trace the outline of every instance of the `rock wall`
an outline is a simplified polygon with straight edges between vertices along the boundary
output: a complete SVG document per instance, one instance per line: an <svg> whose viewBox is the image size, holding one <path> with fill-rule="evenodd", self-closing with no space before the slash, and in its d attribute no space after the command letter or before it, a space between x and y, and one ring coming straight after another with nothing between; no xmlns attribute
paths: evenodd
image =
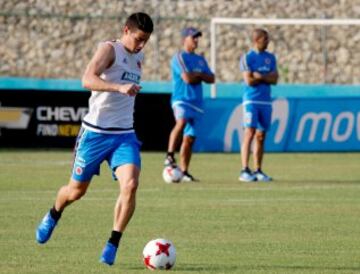
<svg viewBox="0 0 360 274"><path fill-rule="evenodd" d="M320 0L316 1L298 0L281 1L275 0L243 1L223 0L126 0L122 1L116 0L99 1L87 0L0 0L0 36L2 40L0 47L0 76L11 76L57 78L80 78L98 43L104 40L118 38L121 34L121 28L128 14L138 11L145 11L151 15L155 23L155 31L145 49L144 80L170 80L169 61L171 57L181 46L180 32L183 27L191 25L200 28L203 32L198 51L204 53L208 60L210 56L210 18L215 17L271 18L360 18L360 0ZM308 26L266 26L270 33L272 40L269 49L277 55L281 82L300 83L319 83L360 84L360 26L334 26L330 27ZM251 47L249 35L253 26L236 26L222 25L217 27L217 80L222 81L238 81L242 78L238 68L239 58Z"/></svg>

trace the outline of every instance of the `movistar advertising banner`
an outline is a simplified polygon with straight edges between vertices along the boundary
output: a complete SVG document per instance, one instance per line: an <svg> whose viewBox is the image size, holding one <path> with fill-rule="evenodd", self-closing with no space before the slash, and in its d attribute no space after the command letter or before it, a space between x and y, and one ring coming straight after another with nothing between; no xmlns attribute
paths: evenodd
<svg viewBox="0 0 360 274"><path fill-rule="evenodd" d="M271 151L275 152L288 151L360 151L360 97L348 98L308 98L276 98L273 102L272 125L266 139L266 151ZM242 123L243 117L243 107L239 98L232 99L206 99L205 104L205 112L203 118L197 126L198 137L194 149L197 151L230 152L237 152L240 150L243 133Z"/></svg>

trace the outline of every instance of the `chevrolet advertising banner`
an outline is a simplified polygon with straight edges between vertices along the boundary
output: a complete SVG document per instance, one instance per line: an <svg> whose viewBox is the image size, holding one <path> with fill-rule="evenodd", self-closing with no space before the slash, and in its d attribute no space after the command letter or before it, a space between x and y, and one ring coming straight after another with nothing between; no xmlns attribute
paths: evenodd
<svg viewBox="0 0 360 274"><path fill-rule="evenodd" d="M70 147L74 145L74 140L80 128L81 120L87 112L87 101L90 93L84 92L52 92L24 90L0 90L0 146L21 147Z"/></svg>
<svg viewBox="0 0 360 274"><path fill-rule="evenodd" d="M88 99L91 92L83 91L69 91L7 90L0 90L0 147L73 147L83 118L88 110ZM143 143L142 150L166 150L168 137L172 126L174 122L169 101L171 96L168 94L139 94L136 99L134 116L135 124L135 129L139 138Z"/></svg>

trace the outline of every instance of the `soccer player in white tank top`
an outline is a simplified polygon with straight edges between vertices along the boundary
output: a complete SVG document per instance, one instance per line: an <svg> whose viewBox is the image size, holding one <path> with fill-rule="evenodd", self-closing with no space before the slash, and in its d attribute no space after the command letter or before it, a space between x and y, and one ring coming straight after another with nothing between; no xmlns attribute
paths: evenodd
<svg viewBox="0 0 360 274"><path fill-rule="evenodd" d="M134 132L133 124L134 101L136 94L140 91L141 65L144 56L141 51L147 42L153 30L153 23L149 15L142 13L135 13L127 18L120 40L101 43L86 69L82 79L83 86L92 91L89 101L89 112L84 118L81 131L79 135L75 150L75 157L72 175L68 184L60 188L54 205L44 217L36 231L36 238L40 245L48 241L65 207L82 197L87 190L93 175L98 175L102 161L107 160L115 178L119 181L120 189L120 194L115 206L113 229L100 257L100 261L109 265L114 263L120 239L135 210L135 197L138 184L141 163L139 149L140 145Z"/></svg>

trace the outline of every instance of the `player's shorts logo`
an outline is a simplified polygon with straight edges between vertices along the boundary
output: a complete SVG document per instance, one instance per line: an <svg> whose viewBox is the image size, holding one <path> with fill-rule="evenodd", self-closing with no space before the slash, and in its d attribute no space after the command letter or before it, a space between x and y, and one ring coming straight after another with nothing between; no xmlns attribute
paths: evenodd
<svg viewBox="0 0 360 274"><path fill-rule="evenodd" d="M75 172L77 175L81 175L83 172L83 168L79 166L75 167Z"/></svg>
<svg viewBox="0 0 360 274"><path fill-rule="evenodd" d="M245 112L244 119L244 123L247 124L251 124L252 118L252 113L250 112Z"/></svg>

